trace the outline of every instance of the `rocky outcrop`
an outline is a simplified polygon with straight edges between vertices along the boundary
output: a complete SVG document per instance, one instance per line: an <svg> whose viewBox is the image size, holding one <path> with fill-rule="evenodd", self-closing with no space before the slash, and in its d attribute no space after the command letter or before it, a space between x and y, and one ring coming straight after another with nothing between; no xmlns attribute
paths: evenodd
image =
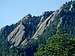
<svg viewBox="0 0 75 56"><path fill-rule="evenodd" d="M13 47L13 46L17 47L18 46L24 43L24 46L26 42L28 42L32 37L35 33L41 24L42 24L42 22L44 22L47 16L49 16L52 12L48 12L49 11L45 12L43 15L37 17L36 16L33 16L29 14L27 16L24 17L24 16L22 20L19 21L19 24L17 25L17 27L15 27L15 29L8 36L7 38L9 43L10 43L11 47ZM25 43L24 42L25 42Z"/></svg>

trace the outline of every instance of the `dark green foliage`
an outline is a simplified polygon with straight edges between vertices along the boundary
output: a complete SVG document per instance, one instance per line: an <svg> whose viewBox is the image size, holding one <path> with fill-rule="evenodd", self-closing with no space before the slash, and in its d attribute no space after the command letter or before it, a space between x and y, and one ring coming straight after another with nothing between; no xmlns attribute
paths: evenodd
<svg viewBox="0 0 75 56"><path fill-rule="evenodd" d="M68 55L73 56L75 55L75 37L71 38L73 37L68 37L68 35L64 34L57 34L55 35L49 39L47 44L42 46L43 47L38 48L36 53L33 55L38 56L70 56Z"/></svg>

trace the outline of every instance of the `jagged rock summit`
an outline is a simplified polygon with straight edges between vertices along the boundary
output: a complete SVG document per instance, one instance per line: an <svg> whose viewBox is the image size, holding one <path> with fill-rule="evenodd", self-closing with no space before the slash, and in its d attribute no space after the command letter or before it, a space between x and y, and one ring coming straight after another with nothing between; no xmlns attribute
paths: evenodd
<svg viewBox="0 0 75 56"><path fill-rule="evenodd" d="M45 21L46 18L45 18L45 16L47 17L48 16L53 12L49 12L48 11L44 13L47 14L47 16L46 15L45 16L42 15L42 16L40 16L40 17L38 16L38 17L35 17L35 16L32 17L30 14L29 14L26 16L23 19L19 21L19 24L15 27L15 29L8 35L7 39L8 39L8 41L10 43L10 45L12 45L12 46L16 46L16 47L23 43L25 44L27 41L29 41L35 33L44 20ZM25 42L25 43L24 42Z"/></svg>

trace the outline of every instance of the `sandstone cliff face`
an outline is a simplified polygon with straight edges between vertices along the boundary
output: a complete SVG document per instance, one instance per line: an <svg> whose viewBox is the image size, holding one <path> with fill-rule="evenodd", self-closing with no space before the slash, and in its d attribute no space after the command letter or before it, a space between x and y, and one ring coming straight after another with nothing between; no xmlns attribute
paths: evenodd
<svg viewBox="0 0 75 56"><path fill-rule="evenodd" d="M33 17L30 14L24 17L24 18L22 18L22 20L19 21L19 24L15 27L15 29L9 34L8 37L7 37L8 41L10 43L11 47L15 46L16 47L24 43L24 46L26 42L28 42L29 40L31 40L32 37L40 26L45 20L47 18L47 16L49 16L52 12L46 12L42 15L40 17L38 16L38 17L33 16ZM45 15L45 14L47 14ZM46 16L46 15L48 15ZM23 43L22 43L23 42ZM25 43L24 42L25 42Z"/></svg>

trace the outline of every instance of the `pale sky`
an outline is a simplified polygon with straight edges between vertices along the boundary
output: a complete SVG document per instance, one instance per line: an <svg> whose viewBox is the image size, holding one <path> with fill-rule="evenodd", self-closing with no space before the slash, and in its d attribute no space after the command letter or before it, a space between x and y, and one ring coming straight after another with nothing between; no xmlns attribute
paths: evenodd
<svg viewBox="0 0 75 56"><path fill-rule="evenodd" d="M55 10L61 7L61 5L65 3L66 1L70 1L68 0L0 0L0 28L6 25L10 25L15 23L21 19L23 17L28 14L37 15L41 15L43 12L48 10L51 11Z"/></svg>

